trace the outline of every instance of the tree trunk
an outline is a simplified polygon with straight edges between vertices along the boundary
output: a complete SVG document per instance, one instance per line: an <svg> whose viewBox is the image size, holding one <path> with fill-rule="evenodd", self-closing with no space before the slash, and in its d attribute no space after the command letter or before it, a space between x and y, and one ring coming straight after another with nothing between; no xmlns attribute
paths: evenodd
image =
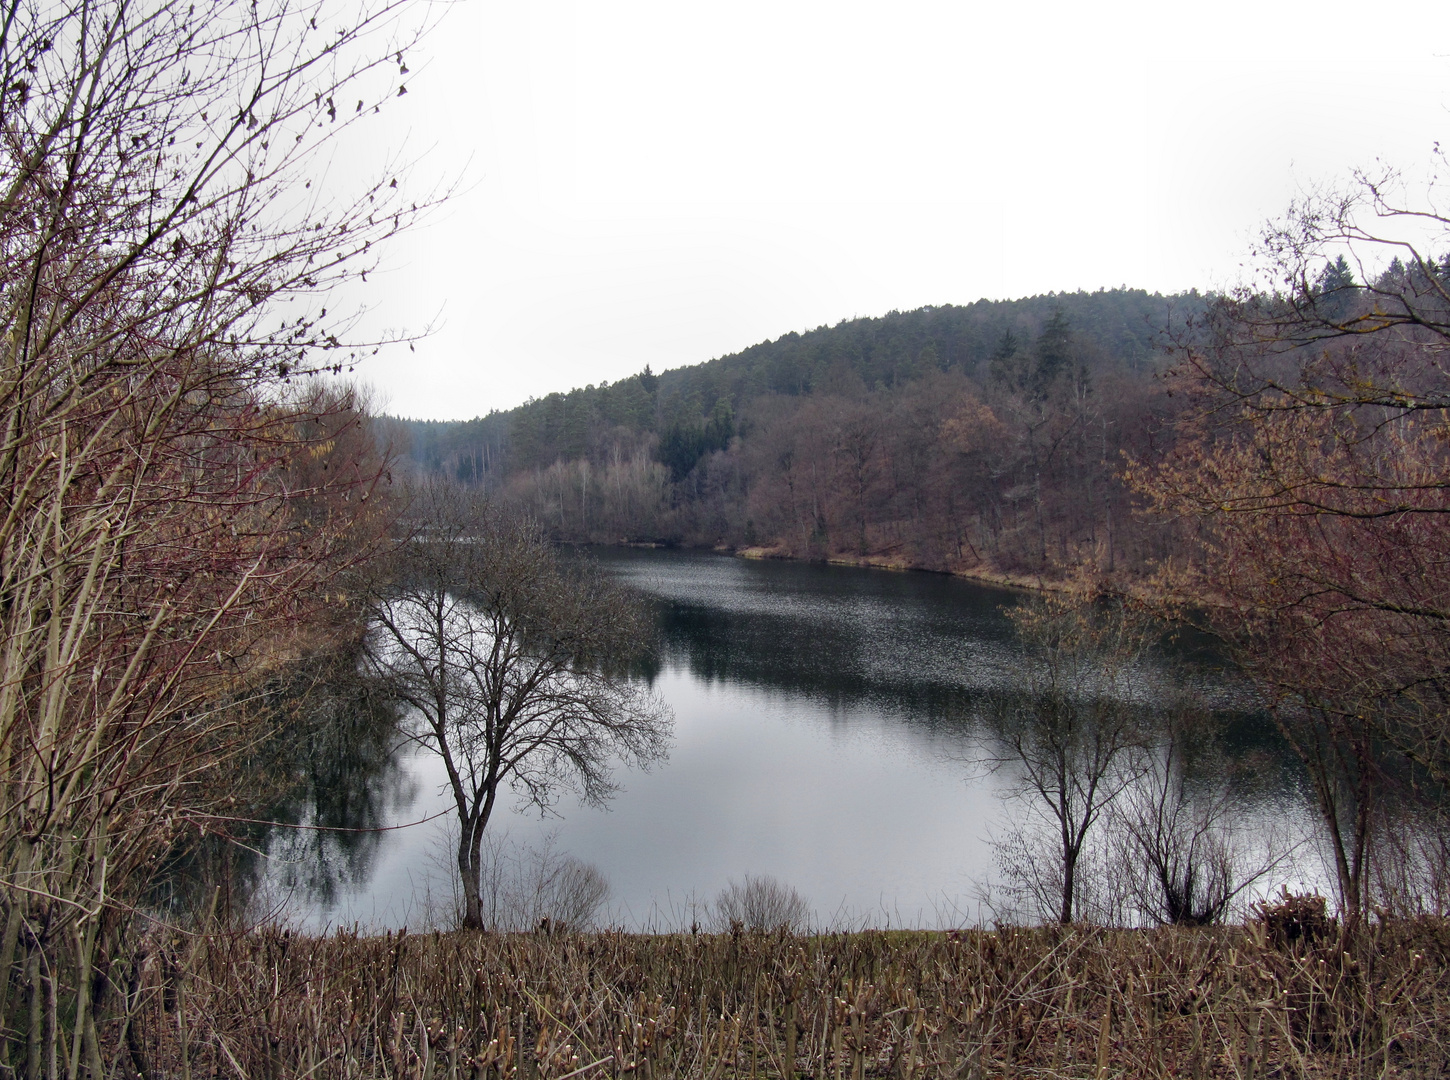
<svg viewBox="0 0 1450 1080"><path fill-rule="evenodd" d="M458 849L458 865L463 888L464 904L462 928L468 930L483 930L483 922L481 913L479 852L482 829L466 823L462 831Z"/></svg>
<svg viewBox="0 0 1450 1080"><path fill-rule="evenodd" d="M458 850L458 862L464 895L463 929L480 930L485 928L481 905L482 842L495 800L496 787L490 786L481 805L477 807L469 819L463 822Z"/></svg>
<svg viewBox="0 0 1450 1080"><path fill-rule="evenodd" d="M1059 922L1064 925L1070 924L1073 920L1073 913L1075 886L1076 857L1070 853L1064 852L1064 871Z"/></svg>

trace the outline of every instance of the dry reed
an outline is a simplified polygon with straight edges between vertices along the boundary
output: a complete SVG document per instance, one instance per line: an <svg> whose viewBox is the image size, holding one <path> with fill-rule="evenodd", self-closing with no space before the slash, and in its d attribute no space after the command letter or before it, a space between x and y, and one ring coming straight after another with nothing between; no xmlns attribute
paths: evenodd
<svg viewBox="0 0 1450 1080"><path fill-rule="evenodd" d="M523 1080L611 1077L779 1078L1052 1077L1430 1077L1450 1071L1450 921L1426 919L1379 923L1348 940L1331 924L1278 926L1268 919L1240 928L1138 931L1067 927L952 932L876 931L803 937L786 934L361 934L351 930L316 938L280 931L156 938L132 968L127 1009L109 1025L108 1040L123 1069L147 1076L402 1078L514 1077Z"/></svg>

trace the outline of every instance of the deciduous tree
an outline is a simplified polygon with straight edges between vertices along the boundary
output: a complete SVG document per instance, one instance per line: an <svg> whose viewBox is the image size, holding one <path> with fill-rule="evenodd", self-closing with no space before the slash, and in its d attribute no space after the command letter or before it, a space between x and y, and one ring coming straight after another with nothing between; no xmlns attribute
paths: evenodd
<svg viewBox="0 0 1450 1080"><path fill-rule="evenodd" d="M624 665L648 643L648 615L632 597L584 565L565 562L528 523L496 509L473 492L432 483L414 490L410 514L415 534L398 551L391 576L376 588L368 646L370 666L416 714L415 739L441 758L460 827L456 859L464 893L464 927L483 927L479 886L483 838L500 796L510 788L527 804L547 811L567 789L589 803L603 803L613 791L612 768L617 761L645 766L665 755L672 725L670 710L645 686L629 678Z"/></svg>
<svg viewBox="0 0 1450 1080"><path fill-rule="evenodd" d="M340 567L364 554L383 463L362 447L364 418L346 394L298 385L298 375L348 364L350 321L327 313L329 288L370 269L375 243L405 224L415 211L389 172L339 202L314 188L316 149L402 92L406 66L398 3L366 4L341 19L322 4L9 0L0 7L0 600L0 1018L41 1017L43 1002L60 1002L63 1018L25 1032L6 1026L0 1055L24 1044L65 1059L68 1076L107 1074L96 1019L127 913L153 856L227 797L218 766L251 740L229 703L295 649Z"/></svg>
<svg viewBox="0 0 1450 1080"><path fill-rule="evenodd" d="M1115 800L1141 773L1144 765L1134 751L1145 745L1138 661L1150 643L1146 626L1118 602L1086 600L1050 595L1031 599L1009 612L1025 649L1016 691L997 700L990 717L997 749L990 766L1013 779L1007 791L1024 806L1028 818L1002 850L1032 847L1031 831L1042 825L1044 842L1055 854L1043 864L1018 864L1012 885L1044 916L1069 924L1077 914L1080 890L1079 869L1089 840Z"/></svg>
<svg viewBox="0 0 1450 1080"><path fill-rule="evenodd" d="M1416 790L1443 793L1450 763L1450 578L1450 383L1442 359L1450 338L1450 300L1441 266L1396 228L1411 218L1439 244L1450 238L1450 218L1390 201L1388 182L1361 176L1350 188L1298 204L1265 238L1266 270L1277 290L1231 295L1211 309L1196 338L1180 348L1173 386L1185 403L1172 450L1156 463L1136 462L1131 479L1162 515L1193 521L1197 550L1171 568L1172 589L1195 598L1256 679L1310 772L1331 849L1342 905L1354 917L1366 904L1368 844L1391 782L1408 758L1429 782ZM1392 253L1400 269L1378 271Z"/></svg>

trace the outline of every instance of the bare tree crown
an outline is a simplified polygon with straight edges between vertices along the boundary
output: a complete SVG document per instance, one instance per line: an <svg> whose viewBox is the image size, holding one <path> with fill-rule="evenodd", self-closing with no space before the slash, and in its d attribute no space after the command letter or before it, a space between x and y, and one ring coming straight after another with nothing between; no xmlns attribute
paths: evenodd
<svg viewBox="0 0 1450 1080"><path fill-rule="evenodd" d="M648 641L650 617L637 600L582 564L568 562L552 549L531 524L491 505L475 492L432 482L413 492L411 539L400 547L390 578L377 589L369 651L371 666L415 712L415 739L442 759L461 828L458 855L464 889L466 926L481 926L478 890L482 839L500 793L510 788L526 803L546 812L566 790L575 792L587 803L600 804L616 789L612 776L616 763L645 766L665 755L672 724L670 711L648 688L628 677L627 664Z"/></svg>

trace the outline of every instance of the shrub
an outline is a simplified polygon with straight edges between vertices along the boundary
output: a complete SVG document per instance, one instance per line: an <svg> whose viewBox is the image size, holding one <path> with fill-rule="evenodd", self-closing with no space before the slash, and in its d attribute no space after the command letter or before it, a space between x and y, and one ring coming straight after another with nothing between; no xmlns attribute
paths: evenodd
<svg viewBox="0 0 1450 1080"><path fill-rule="evenodd" d="M721 929L732 929L737 926L747 930L762 932L785 931L798 934L808 928L811 912L808 902L792 887L768 875L746 875L743 882L730 881L715 900L715 921Z"/></svg>

